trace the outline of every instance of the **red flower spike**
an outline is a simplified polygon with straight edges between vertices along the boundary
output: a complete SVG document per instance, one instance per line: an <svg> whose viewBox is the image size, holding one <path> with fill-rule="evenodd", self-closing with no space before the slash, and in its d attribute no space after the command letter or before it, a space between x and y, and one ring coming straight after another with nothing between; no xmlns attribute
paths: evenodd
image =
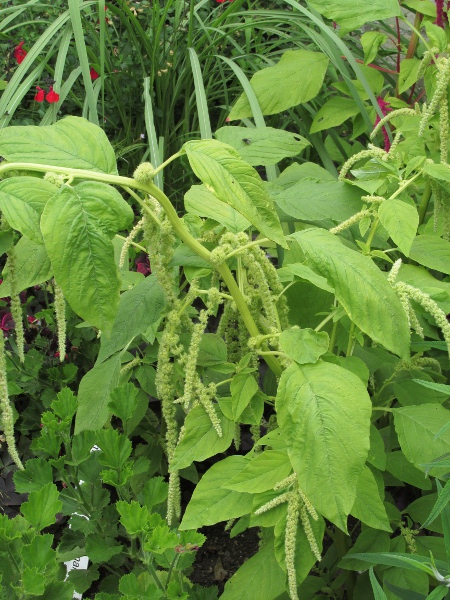
<svg viewBox="0 0 450 600"><path fill-rule="evenodd" d="M388 102L386 102L380 95L377 98L378 107L379 106L384 117L392 110ZM383 136L384 140L384 150L389 153L390 147L390 142L387 130L385 127L382 127ZM381 119L377 114L377 116L374 124L374 128L378 124Z"/></svg>
<svg viewBox="0 0 450 600"><path fill-rule="evenodd" d="M47 93L46 98L47 102L52 103L57 103L59 100L60 96L53 90L53 86L50 86L49 92Z"/></svg>
<svg viewBox="0 0 450 600"><path fill-rule="evenodd" d="M444 0L435 0L437 16L435 23L438 26L444 29L445 26L444 21Z"/></svg>
<svg viewBox="0 0 450 600"><path fill-rule="evenodd" d="M22 63L25 58L27 54L27 52L23 49L24 41L21 41L15 48L13 52L13 55L19 65Z"/></svg>
<svg viewBox="0 0 450 600"><path fill-rule="evenodd" d="M45 92L41 87L37 86L36 85L37 92L34 98L35 101L38 102L43 102L45 98Z"/></svg>
<svg viewBox="0 0 450 600"><path fill-rule="evenodd" d="M93 68L91 66L90 71L90 76L92 81L93 81L99 78L100 76L98 72Z"/></svg>

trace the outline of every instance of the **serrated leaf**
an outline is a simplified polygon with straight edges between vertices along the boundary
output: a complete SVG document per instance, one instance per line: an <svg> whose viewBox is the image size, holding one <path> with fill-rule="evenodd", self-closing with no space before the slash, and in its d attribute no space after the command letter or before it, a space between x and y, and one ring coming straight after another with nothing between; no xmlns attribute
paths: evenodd
<svg viewBox="0 0 450 600"><path fill-rule="evenodd" d="M52 469L49 463L44 459L36 458L38 459L29 459L26 461L24 470L19 470L15 471L13 476L14 480L15 488L18 493L27 493L39 490L46 485L53 482L53 476Z"/></svg>
<svg viewBox="0 0 450 600"><path fill-rule="evenodd" d="M102 129L83 118L73 116L69 116L49 126L12 126L2 129L0 133L0 155L10 162L23 162L81 169L112 174L117 174L117 169L114 151Z"/></svg>
<svg viewBox="0 0 450 600"><path fill-rule="evenodd" d="M78 404L77 399L73 392L70 388L63 388L57 395L56 399L51 403L51 407L54 413L61 419L67 419L72 418L76 411Z"/></svg>
<svg viewBox="0 0 450 600"><path fill-rule="evenodd" d="M351 511L352 516L358 519L368 526L373 528L390 532L392 531L383 501L380 497L378 485L372 472L366 465L362 471L358 480L356 491L356 498Z"/></svg>
<svg viewBox="0 0 450 600"><path fill-rule="evenodd" d="M41 218L41 228L46 248L50 258L55 277L72 309L84 319L101 330L106 334L110 333L119 303L120 278L114 258L114 249L109 239L121 226L125 226L130 220L126 215L131 216L123 208L126 204L116 190L104 184L86 182L73 187L64 186L47 203Z"/></svg>
<svg viewBox="0 0 450 600"><path fill-rule="evenodd" d="M20 591L28 595L33 596L37 596L43 594L44 592L46 580L44 574L40 573L36 567L28 568L30 567L25 567L22 573L22 577Z"/></svg>
<svg viewBox="0 0 450 600"><path fill-rule="evenodd" d="M165 295L155 275L150 275L131 289L121 294L118 309L112 327L112 331L109 337L102 336L100 349L97 361L99 363L104 361L116 352L124 348L138 335L144 332L159 319L166 304Z"/></svg>
<svg viewBox="0 0 450 600"><path fill-rule="evenodd" d="M119 583L119 590L128 597L132 598L134 600L136 598L148 600L159 600L163 595L163 590L158 587L151 577L149 573L143 572L138 576L134 573L130 573L121 577Z"/></svg>
<svg viewBox="0 0 450 600"><path fill-rule="evenodd" d="M176 533L171 531L165 523L154 528L151 533L147 536L145 545L144 546L144 550L157 554L162 554L167 550L172 549L180 543Z"/></svg>
<svg viewBox="0 0 450 600"><path fill-rule="evenodd" d="M243 470L223 485L224 488L254 494L263 492L271 489L279 482L288 476L292 470L292 466L286 453L273 450L268 450L254 457Z"/></svg>
<svg viewBox="0 0 450 600"><path fill-rule="evenodd" d="M365 387L361 380L348 370L330 363L319 362L313 365L291 365L281 376L276 402L278 422L288 445L288 452L294 470L297 474L300 487L312 504L321 514L346 531L346 520L355 502L357 483L368 454L370 425L371 403ZM325 480L330 483L327 487L322 486Z"/></svg>
<svg viewBox="0 0 450 600"><path fill-rule="evenodd" d="M14 285L14 289L18 293L30 287L48 281L53 275L52 266L45 247L42 243L37 244L26 237L22 237L14 247L15 264L14 269L15 278ZM0 286L0 297L6 297L11 295L11 291L10 280L7 268L6 267L5 279Z"/></svg>
<svg viewBox="0 0 450 600"><path fill-rule="evenodd" d="M255 93L261 110L264 115L276 114L299 104L308 102L318 94L321 88L329 61L325 54L304 50L288 50L282 56L280 60L275 66L265 68L254 74L250 81L251 86ZM230 121L253 116L247 96L244 92L237 101L229 115Z"/></svg>
<svg viewBox="0 0 450 600"><path fill-rule="evenodd" d="M282 246L287 247L279 220L271 199L265 188L263 183L255 169L244 162L232 147L217 141L208 140L186 142L183 147L185 150L192 169L196 175L218 199L230 205L245 217L263 234Z"/></svg>
<svg viewBox="0 0 450 600"><path fill-rule="evenodd" d="M125 528L128 534L129 535L134 537L148 530L149 526L149 513L147 507L141 507L139 503L135 501L129 503L122 501L118 501L115 506L120 516L120 522Z"/></svg>
<svg viewBox="0 0 450 600"><path fill-rule="evenodd" d="M214 465L205 473L195 489L192 497L187 507L180 526L180 530L196 529L205 525L211 525L221 521L239 517L252 511L252 494L231 491L221 488L221 485L230 479L244 468L248 461L242 456L230 456Z"/></svg>
<svg viewBox="0 0 450 600"><path fill-rule="evenodd" d="M78 401L79 405L76 417L75 426L75 434L79 433L85 430L93 430L100 429L106 422L110 413L108 407L111 392L116 386L119 380L120 366L120 356L116 355L90 370L83 378L80 383L78 393Z"/></svg>
<svg viewBox="0 0 450 600"><path fill-rule="evenodd" d="M31 568L37 568L38 572L55 570L57 568L56 557L56 552L52 548L53 536L49 534L42 535L37 535L31 540L30 544L23 546L21 550L21 554L24 564Z"/></svg>
<svg viewBox="0 0 450 600"><path fill-rule="evenodd" d="M378 210L378 216L381 223L385 228L394 242L405 255L409 256L410 249L415 237L419 223L419 216L416 208L406 203L399 200L390 200L382 203Z"/></svg>
<svg viewBox="0 0 450 600"><path fill-rule="evenodd" d="M46 203L59 189L48 181L29 176L22 176L9 178L0 182L0 208L4 216L11 227L26 236L31 240L38 244L44 244L40 230L40 218Z"/></svg>
<svg viewBox="0 0 450 600"><path fill-rule="evenodd" d="M138 400L137 396L139 391L137 387L129 382L111 391L110 399L108 406L112 413L120 418L124 424L132 417L138 404Z"/></svg>
<svg viewBox="0 0 450 600"><path fill-rule="evenodd" d="M114 545L113 540L104 538L96 533L89 535L86 539L86 552L90 560L94 563L100 563L107 562L114 556L121 553L123 549L123 545Z"/></svg>
<svg viewBox="0 0 450 600"><path fill-rule="evenodd" d="M283 331L279 339L280 346L281 350L287 354L287 356L299 364L314 363L324 354L328 351L329 345L329 335L325 332L316 332L309 328L301 329L297 326Z"/></svg>
<svg viewBox="0 0 450 600"><path fill-rule="evenodd" d="M371 259L356 252L343 245L333 234L321 229L310 229L293 235L305 253L311 267L321 275L325 277L335 290L336 297L351 319L362 331L394 353L404 358L409 358L409 327L406 314L394 291Z"/></svg>
<svg viewBox="0 0 450 600"><path fill-rule="evenodd" d="M48 483L39 490L30 493L28 501L22 504L21 511L24 516L34 528L40 530L54 523L55 523L55 515L62 510L62 503L59 499L59 493L56 487L53 483Z"/></svg>
<svg viewBox="0 0 450 600"><path fill-rule="evenodd" d="M285 158L298 155L310 142L298 134L284 130L267 127L254 128L250 129L246 127L225 126L215 132L216 139L232 146L237 150L242 159L253 166L266 166L273 165Z"/></svg>
<svg viewBox="0 0 450 600"><path fill-rule="evenodd" d="M177 446L170 465L170 471L177 471L191 465L193 461L202 461L228 449L232 441L234 433L234 423L225 417L220 411L216 409L222 428L222 436L220 437L212 425L210 419L202 405L198 405L191 410L186 417L184 425L185 431L181 440Z"/></svg>
<svg viewBox="0 0 450 600"><path fill-rule="evenodd" d="M127 437L114 429L103 429L98 432L97 437L101 451L98 455L99 462L103 465L115 469L121 469L131 454L132 448L131 440Z"/></svg>
<svg viewBox="0 0 450 600"><path fill-rule="evenodd" d="M247 219L231 206L220 200L210 191L203 185L193 185L185 194L184 198L185 208L188 213L212 219L223 225L231 232L236 233L243 231L251 225L250 221Z"/></svg>

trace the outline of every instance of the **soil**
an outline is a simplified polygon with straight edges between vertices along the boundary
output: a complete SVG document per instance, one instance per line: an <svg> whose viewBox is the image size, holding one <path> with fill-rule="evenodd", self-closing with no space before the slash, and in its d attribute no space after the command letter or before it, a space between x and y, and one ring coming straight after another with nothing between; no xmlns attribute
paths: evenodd
<svg viewBox="0 0 450 600"><path fill-rule="evenodd" d="M220 523L210 527L205 527L200 530L207 538L204 544L199 550L193 567L193 571L189 576L190 580L205 587L217 586L222 594L226 582L237 570L241 565L258 551L259 544L258 529L254 528L249 529L231 539L228 531L224 531L225 523Z"/></svg>

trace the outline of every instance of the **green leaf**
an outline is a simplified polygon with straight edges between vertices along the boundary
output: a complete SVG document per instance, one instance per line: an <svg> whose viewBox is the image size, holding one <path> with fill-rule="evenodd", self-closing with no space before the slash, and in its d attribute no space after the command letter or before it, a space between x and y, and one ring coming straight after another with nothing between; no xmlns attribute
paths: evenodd
<svg viewBox="0 0 450 600"><path fill-rule="evenodd" d="M399 93L403 93L416 83L418 79L419 71L421 63L421 60L414 58L410 58L406 59L403 59L400 64L399 85Z"/></svg>
<svg viewBox="0 0 450 600"><path fill-rule="evenodd" d="M370 448L368 456L367 461L376 468L382 471L384 471L386 467L386 456L384 442L382 437L378 429L373 425L371 425L370 432Z"/></svg>
<svg viewBox="0 0 450 600"><path fill-rule="evenodd" d="M98 444L101 449L101 451L98 456L100 464L115 469L121 469L131 454L132 448L131 442L125 435L121 434L115 429L103 429L97 433Z"/></svg>
<svg viewBox="0 0 450 600"><path fill-rule="evenodd" d="M168 483L164 481L163 477L153 477L147 481L138 496L139 501L150 510L155 506L166 501L168 494Z"/></svg>
<svg viewBox="0 0 450 600"><path fill-rule="evenodd" d="M297 219L308 221L328 220L343 221L362 209L361 190L344 182L332 181L324 181L318 182L305 178L294 185L284 190L270 189L274 201L279 208L288 215Z"/></svg>
<svg viewBox="0 0 450 600"><path fill-rule="evenodd" d="M138 335L144 332L159 319L166 304L164 292L159 284L155 275L150 275L131 289L121 295L117 312L112 327L112 331L109 337L102 336L99 354L97 359L97 363L103 362L115 353L123 349Z"/></svg>
<svg viewBox="0 0 450 600"><path fill-rule="evenodd" d="M422 471L426 469L423 465L432 461L436 458L450 452L450 430L445 431L439 438L435 439L436 434L450 419L450 411L439 405L425 404L394 409L394 422L401 448L406 458L415 466ZM445 468L434 468L429 472L433 475L439 476L444 474L449 470Z"/></svg>
<svg viewBox="0 0 450 600"><path fill-rule="evenodd" d="M144 546L144 550L150 552L157 554L163 554L166 550L173 549L179 543L179 539L176 533L171 531L165 523L154 528L150 535L147 538L147 540Z"/></svg>
<svg viewBox="0 0 450 600"><path fill-rule="evenodd" d="M193 185L185 194L184 198L185 208L188 213L212 219L223 225L231 232L236 233L243 231L251 225L250 221L243 216L236 210L224 202L219 199L203 185Z"/></svg>
<svg viewBox="0 0 450 600"><path fill-rule="evenodd" d="M334 289L328 284L326 279L318 275L311 269L305 265L298 263L295 263L287 265L277 271L280 278L281 273L286 274L292 273L293 276L298 278L304 281L308 281L317 287L326 291L334 294Z"/></svg>
<svg viewBox="0 0 450 600"><path fill-rule="evenodd" d="M431 0L404 0L403 4L417 12L425 15L433 17L433 20L435 20L437 15L435 3Z"/></svg>
<svg viewBox="0 0 450 600"><path fill-rule="evenodd" d="M405 202L398 200L389 200L381 204L378 210L378 215L381 223L385 228L394 242L405 255L409 256L410 249L415 237L419 223L419 217L416 208Z"/></svg>
<svg viewBox="0 0 450 600"><path fill-rule="evenodd" d="M129 382L116 388L112 391L110 396L111 400L108 404L108 407L114 415L118 416L122 421L122 423L126 423L133 415L138 403L138 387Z"/></svg>
<svg viewBox="0 0 450 600"><path fill-rule="evenodd" d="M443 52L447 50L447 37L446 33L443 28L429 21L425 21L424 24L427 35L429 39L430 47L436 47L438 50L438 52Z"/></svg>
<svg viewBox="0 0 450 600"><path fill-rule="evenodd" d="M48 484L53 482L53 475L51 465L44 459L37 458L35 459L29 459L26 461L24 470L16 470L13 475L15 488L18 493L29 493L34 491L38 491Z"/></svg>
<svg viewBox="0 0 450 600"><path fill-rule="evenodd" d="M199 347L199 351L197 361L197 365L205 367L221 364L227 361L227 347L225 342L219 335L206 333L202 335Z"/></svg>
<svg viewBox="0 0 450 600"><path fill-rule="evenodd" d="M316 363L320 356L327 352L329 347L329 335L325 332L316 332L310 328L302 329L294 327L283 331L279 339L281 350L286 353L288 357L300 364L312 363Z"/></svg>
<svg viewBox="0 0 450 600"><path fill-rule="evenodd" d="M41 243L35 243L26 237L22 237L15 246L14 250L15 258L15 265L14 269L15 277L15 291L18 293L30 287L47 281L51 278L53 273L51 264L46 251L45 246ZM0 286L0 297L6 297L11 295L10 278L6 268L6 278Z"/></svg>
<svg viewBox="0 0 450 600"><path fill-rule="evenodd" d="M394 393L397 399L402 406L406 406L429 403L433 404L442 403L448 398L450 394L450 386L445 386L445 384L437 384L431 381L412 379L407 379L394 382ZM431 384L425 386L419 383L421 381L425 384ZM446 387L449 388L447 391L444 391Z"/></svg>
<svg viewBox="0 0 450 600"><path fill-rule="evenodd" d="M317 96L321 88L329 61L325 54L304 50L288 50L282 56L280 60L275 66L265 68L254 74L250 81L251 86L255 93L263 115L276 114L295 106L307 102ZM244 92L238 99L229 116L229 120L234 120L252 117L252 111L246 94Z"/></svg>
<svg viewBox="0 0 450 600"><path fill-rule="evenodd" d="M40 573L36 567L31 568L25 567L22 573L21 588L19 590L27 595L36 596L43 594L44 592L46 580L44 574Z"/></svg>
<svg viewBox="0 0 450 600"><path fill-rule="evenodd" d="M23 503L21 507L21 511L24 516L38 531L52 524L55 523L55 515L62 510L62 503L59 499L59 493L56 487L53 483L48 483L39 490L31 492L27 502Z"/></svg>
<svg viewBox="0 0 450 600"><path fill-rule="evenodd" d="M270 490L279 482L288 476L293 471L287 453L274 450L267 450L251 460L243 470L223 485L224 488L242 492L246 492L254 494Z"/></svg>
<svg viewBox="0 0 450 600"><path fill-rule="evenodd" d="M422 528L425 528L437 518L441 513L448 505L450 498L450 481L447 482L439 494L436 502L430 514L426 520L422 525Z"/></svg>
<svg viewBox="0 0 450 600"><path fill-rule="evenodd" d="M316 562L317 560L311 549L308 539L303 526L299 524L297 530L295 548L295 572L297 585L303 582ZM274 533L275 535L274 548L275 555L282 569L286 572L285 554L286 516L284 514L279 520L275 526ZM322 543L325 527L325 521L320 517L317 522L310 518L311 529L320 551L322 548Z"/></svg>
<svg viewBox="0 0 450 600"><path fill-rule="evenodd" d="M22 162L81 169L112 174L117 174L117 170L114 151L103 130L85 119L79 117L69 116L49 126L10 126L0 131L0 155L10 162Z"/></svg>
<svg viewBox="0 0 450 600"><path fill-rule="evenodd" d="M285 574L279 565L275 557L274 550L271 544L267 543L253 556L244 563L226 584L223 594L220 597L221 600L241 600L244 598L247 600L273 600L285 592Z"/></svg>
<svg viewBox="0 0 450 600"><path fill-rule="evenodd" d="M84 376L79 385L78 398L79 407L77 412L75 426L75 434L86 430L94 430L102 428L109 416L110 412L108 406L111 391L116 387L119 379L120 367L120 356L116 355L92 369Z"/></svg>
<svg viewBox="0 0 450 600"><path fill-rule="evenodd" d="M239 473L249 461L241 456L230 456L212 466L204 475L196 487L186 510L180 526L180 530L196 529L205 525L210 525L229 519L236 518L251 512L252 506L252 494L237 492L221 488L223 484Z"/></svg>
<svg viewBox="0 0 450 600"><path fill-rule="evenodd" d="M371 63L376 56L380 47L387 39L387 35L381 33L376 31L367 31L362 35L360 40L364 51L364 65Z"/></svg>
<svg viewBox="0 0 450 600"><path fill-rule="evenodd" d="M121 553L123 549L123 545L114 545L113 540L102 537L95 533L86 537L86 553L89 557L90 561L97 563L107 562L114 556Z"/></svg>
<svg viewBox="0 0 450 600"><path fill-rule="evenodd" d="M390 532L392 531L383 501L380 495L377 483L373 472L365 465L358 480L356 491L356 498L353 506L351 510L351 514L368 526L373 528Z"/></svg>
<svg viewBox="0 0 450 600"><path fill-rule="evenodd" d="M311 134L340 125L348 119L359 113L359 108L353 99L336 96L325 102L316 114L313 120L310 130L310 134Z"/></svg>
<svg viewBox="0 0 450 600"><path fill-rule="evenodd" d="M232 411L233 420L238 421L243 411L247 407L254 395L258 392L259 388L257 383L253 374L239 373L233 377L230 386L232 397L231 407Z"/></svg>
<svg viewBox="0 0 450 600"><path fill-rule="evenodd" d="M120 280L118 271L114 258L114 248L109 238L122 226L126 226L129 220L122 209L125 203L116 190L107 185L89 182L80 184L73 188L64 185L46 204L41 220L41 228L47 251L51 260L55 277L72 309L84 319L107 334L111 331L119 303Z"/></svg>
<svg viewBox="0 0 450 600"><path fill-rule="evenodd" d="M53 535L47 534L42 535L36 535L28 545L24 545L21 550L21 554L23 561L28 567L37 568L39 572L52 570L57 568L56 557L56 552L52 549Z"/></svg>
<svg viewBox="0 0 450 600"><path fill-rule="evenodd" d="M422 386L433 390L448 397L450 394L450 385L442 384L437 383L420 379L414 379L413 381L418 384Z"/></svg>
<svg viewBox="0 0 450 600"><path fill-rule="evenodd" d="M409 327L406 314L394 291L371 259L356 252L343 245L336 236L322 229L308 229L293 236L307 256L309 264L314 270L327 279L329 284L335 288L336 298L346 311L353 322L366 334L392 352L404 358L409 358Z"/></svg>
<svg viewBox="0 0 450 600"><path fill-rule="evenodd" d="M327 0L315 0L310 2L311 6L323 15L339 24L341 28L341 35L357 29L366 23L372 21L383 20L393 17L401 15L398 4L396 0L374 0L369 4L364 0L337 0L330 2Z"/></svg>
<svg viewBox="0 0 450 600"><path fill-rule="evenodd" d="M148 530L150 526L149 519L149 513L147 507L141 507L139 503L133 500L129 503L122 501L118 501L115 505L120 517L120 521L130 536L134 537Z"/></svg>
<svg viewBox="0 0 450 600"><path fill-rule="evenodd" d="M373 567L370 567L369 571L369 575L375 600L388 600L373 572Z"/></svg>
<svg viewBox="0 0 450 600"><path fill-rule="evenodd" d="M202 461L228 449L232 441L234 433L234 423L228 419L216 408L222 428L222 437L219 437L209 418L203 406L198 405L189 412L184 423L185 431L183 436L176 449L170 465L170 471L177 471L191 465L193 461Z"/></svg>
<svg viewBox="0 0 450 600"><path fill-rule="evenodd" d="M419 235L414 240L409 255L411 259L431 269L439 271L446 274L450 274L450 242L434 235Z"/></svg>
<svg viewBox="0 0 450 600"><path fill-rule="evenodd" d="M360 560L365 562L397 567L415 571L421 571L433 576L433 571L428 565L430 562L430 558L417 555L397 553L356 553L348 554L342 559L343 563L347 558L356 560ZM440 562L437 562L438 568L442 566ZM348 568L346 564L344 568Z"/></svg>
<svg viewBox="0 0 450 600"><path fill-rule="evenodd" d="M243 160L253 166L267 166L276 164L286 157L292 157L297 155L311 143L298 134L283 130L270 127L259 127L250 129L246 127L226 126L216 131L215 136L219 141L228 144L236 149Z"/></svg>
<svg viewBox="0 0 450 600"><path fill-rule="evenodd" d="M0 183L0 208L4 216L11 227L26 236L37 244L44 244L40 230L40 218L46 203L59 189L48 181L29 176L7 178Z"/></svg>
<svg viewBox="0 0 450 600"><path fill-rule="evenodd" d="M386 454L386 470L401 481L423 490L431 490L432 486L430 480L425 478L424 473L418 469L412 464L407 459L401 451L395 451Z"/></svg>
<svg viewBox="0 0 450 600"><path fill-rule="evenodd" d="M356 498L357 483L368 454L371 410L371 402L364 385L358 377L346 369L330 363L320 362L313 365L291 365L281 376L276 402L278 422L288 445L288 450L293 469L297 474L300 487L312 504L321 514L346 531L346 519L352 508ZM322 485L324 481L328 482L327 486Z"/></svg>
<svg viewBox="0 0 450 600"><path fill-rule="evenodd" d="M187 142L184 147L192 169L196 175L218 199L230 205L245 217L263 234L282 246L287 247L279 220L270 197L265 188L257 172L240 158L239 154L232 147L217 141L209 140Z"/></svg>
<svg viewBox="0 0 450 600"><path fill-rule="evenodd" d="M149 573L143 572L138 576L134 573L130 573L121 577L119 584L119 589L125 596L126 600L130 599L133 600L139 599L152 600L159 600L163 595L162 589L158 588L156 584L152 579Z"/></svg>
<svg viewBox="0 0 450 600"><path fill-rule="evenodd" d="M56 416L63 420L66 419L71 419L74 415L77 409L78 404L77 399L73 392L70 388L63 388L57 395L56 399L51 403L51 407Z"/></svg>

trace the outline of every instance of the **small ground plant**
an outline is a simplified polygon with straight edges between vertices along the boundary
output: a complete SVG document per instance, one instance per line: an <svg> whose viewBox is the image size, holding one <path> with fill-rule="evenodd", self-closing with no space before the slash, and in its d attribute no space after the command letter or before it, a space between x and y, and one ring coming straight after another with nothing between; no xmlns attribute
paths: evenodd
<svg viewBox="0 0 450 600"><path fill-rule="evenodd" d="M306 19L318 46L284 50L277 63L258 70L249 83L236 63L231 67L246 91L235 100L226 125L212 133L204 85L194 77L202 139L188 139L165 161L141 162L131 177L119 174L116 151L90 111L40 125L10 125L0 130L0 244L4 265L1 285L0 392L2 438L11 459L3 459L4 473L12 470L15 493L24 495L19 515L0 514L0 593L6 599L71 599L76 593L98 600L216 600L218 588L195 585L190 578L196 554L206 539L199 529L222 522L232 536L258 527L260 548L226 583L221 600L444 599L450 585L449 464L450 438L447 377L450 351L450 214L448 147L450 60L445 6L426 1L406 3L418 13L392 96L382 95L389 69L371 64L402 53L402 37L392 52L387 34L367 31L362 38L363 66L345 49L357 79L341 77L311 119L307 138L291 127L323 90L331 60L343 70L341 56L330 56L324 38L340 52L344 43L319 15L335 20L342 35L376 16L333 2L311 2L312 13L293 0L285 3ZM197 182L172 198L161 176L168 167L182 182ZM381 0L373 6L377 17L400 17L397 3ZM280 119L289 112L290 128L268 127L265 118ZM146 98L147 131L156 132L151 99ZM312 146L329 170L308 159ZM23 63L23 45L15 53Z"/></svg>

